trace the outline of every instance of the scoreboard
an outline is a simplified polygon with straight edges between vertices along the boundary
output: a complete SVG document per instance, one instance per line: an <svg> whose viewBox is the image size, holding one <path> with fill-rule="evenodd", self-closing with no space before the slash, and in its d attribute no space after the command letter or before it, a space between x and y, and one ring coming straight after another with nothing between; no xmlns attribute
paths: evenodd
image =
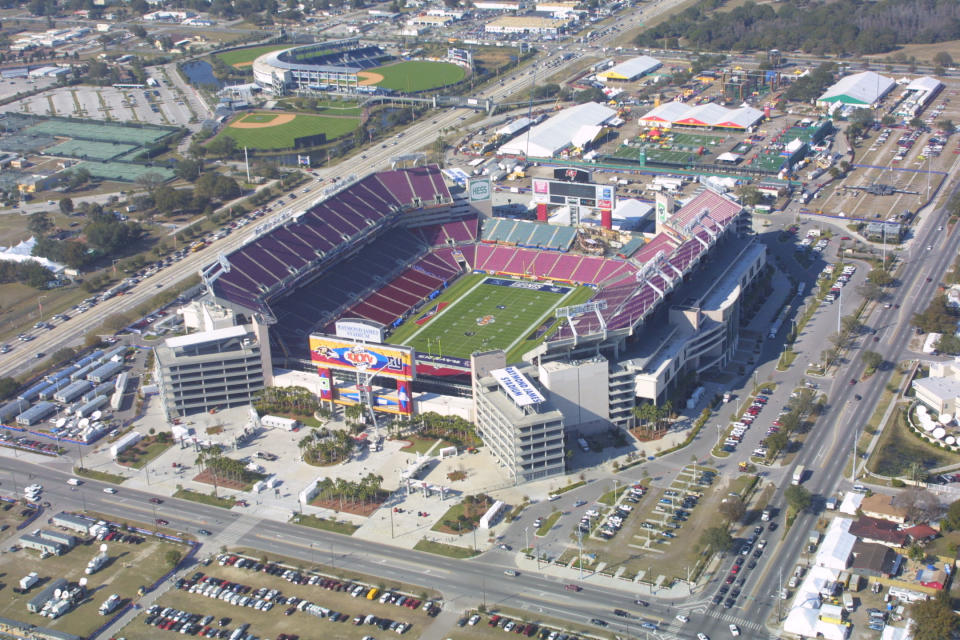
<svg viewBox="0 0 960 640"><path fill-rule="evenodd" d="M614 208L615 202L615 193L613 185L599 185L534 178L532 182L533 202L537 204L544 204L558 206L582 207L592 209L610 210Z"/></svg>

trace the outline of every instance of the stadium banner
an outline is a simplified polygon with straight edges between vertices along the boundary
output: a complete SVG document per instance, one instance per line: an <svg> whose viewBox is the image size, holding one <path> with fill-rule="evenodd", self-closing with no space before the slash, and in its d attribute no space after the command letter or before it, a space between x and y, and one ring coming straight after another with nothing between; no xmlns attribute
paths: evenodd
<svg viewBox="0 0 960 640"><path fill-rule="evenodd" d="M471 202L487 201L491 200L492 194L491 182L489 177L485 177L481 178L474 178L469 181L469 194Z"/></svg>
<svg viewBox="0 0 960 640"><path fill-rule="evenodd" d="M412 380L415 375L415 367L413 357L414 352L412 348L393 345L373 344L365 344L352 340L321 334L313 334L309 339L311 358L313 365L343 371L358 372L400 379Z"/></svg>
<svg viewBox="0 0 960 640"><path fill-rule="evenodd" d="M546 292L560 294L566 294L570 292L570 288L548 284L520 281L497 278L486 278L483 283L487 285L526 289L531 291Z"/></svg>
<svg viewBox="0 0 960 640"><path fill-rule="evenodd" d="M419 363L427 363L440 366L460 367L466 370L470 370L470 363L469 359L459 358L451 356L447 356L417 352L416 359Z"/></svg>
<svg viewBox="0 0 960 640"><path fill-rule="evenodd" d="M543 403L546 399L533 385L527 377L514 367L510 366L505 368L492 370L491 375L497 380L501 387L513 400L519 407Z"/></svg>
<svg viewBox="0 0 960 640"><path fill-rule="evenodd" d="M332 374L329 368L323 367L318 367L317 372L320 378L319 384L321 400L325 400L329 401L333 399L332 380Z"/></svg>
<svg viewBox="0 0 960 640"><path fill-rule="evenodd" d="M384 338L382 325L367 320L359 319L342 319L336 321L335 325L336 335L342 338L366 342L382 343Z"/></svg>
<svg viewBox="0 0 960 640"><path fill-rule="evenodd" d="M397 380L397 397L398 407L401 413L408 415L412 413L411 392L409 380Z"/></svg>
<svg viewBox="0 0 960 640"><path fill-rule="evenodd" d="M550 202L550 197L549 180L533 178L532 181L532 189L533 195L532 202L539 204L545 204Z"/></svg>

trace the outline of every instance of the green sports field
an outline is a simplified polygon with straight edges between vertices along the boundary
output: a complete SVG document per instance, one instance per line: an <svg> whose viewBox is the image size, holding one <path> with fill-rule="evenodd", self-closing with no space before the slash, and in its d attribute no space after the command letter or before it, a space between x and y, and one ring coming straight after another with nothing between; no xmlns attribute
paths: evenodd
<svg viewBox="0 0 960 640"><path fill-rule="evenodd" d="M594 292L591 288L562 285L555 291L544 291L485 283L491 279L516 283L510 279L479 274L465 276L395 331L388 341L414 347L417 351L461 358L467 358L476 351L500 348L508 352L508 359L514 362L517 356L532 348L557 327L554 321L549 330L534 338L540 326L554 317L553 309L586 301ZM416 321L436 306L446 305L430 319L418 325Z"/></svg>
<svg viewBox="0 0 960 640"><path fill-rule="evenodd" d="M257 57L275 50L286 49L290 48L295 45L288 44L267 45L251 47L224 52L216 55L216 57L231 66L246 66L252 63Z"/></svg>
<svg viewBox="0 0 960 640"><path fill-rule="evenodd" d="M225 127L220 135L227 135L233 138L239 147L247 146L252 149L260 149L264 150L293 148L295 138L325 133L328 141L336 139L353 131L359 126L360 117L334 117L330 116L297 114L292 121L269 127L270 122L279 116L287 114L255 113L242 116L232 123L259 124L264 126L257 128L240 128L232 126Z"/></svg>
<svg viewBox="0 0 960 640"><path fill-rule="evenodd" d="M464 78L466 74L465 69L455 64L443 62L427 61L405 61L394 64L370 69L368 71L382 75L384 79L376 84L377 86L401 92L416 92L446 86L458 82Z"/></svg>

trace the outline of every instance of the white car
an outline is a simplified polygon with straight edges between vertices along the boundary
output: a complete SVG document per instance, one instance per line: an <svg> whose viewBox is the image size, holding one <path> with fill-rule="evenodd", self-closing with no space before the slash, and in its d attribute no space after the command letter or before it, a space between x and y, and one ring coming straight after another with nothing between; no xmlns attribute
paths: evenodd
<svg viewBox="0 0 960 640"><path fill-rule="evenodd" d="M117 489L112 487L107 487L103 489L103 492L109 494L115 494L117 493Z"/></svg>
<svg viewBox="0 0 960 640"><path fill-rule="evenodd" d="M473 614L468 621L468 625L473 626L474 626L479 622L481 618L479 614Z"/></svg>
<svg viewBox="0 0 960 640"><path fill-rule="evenodd" d="M733 624L730 624L729 627L730 633L735 637L739 636L740 635L740 631L737 625Z"/></svg>
<svg viewBox="0 0 960 640"><path fill-rule="evenodd" d="M685 624L689 621L689 617L686 616L681 614L679 614L675 616L675 617L680 623Z"/></svg>
<svg viewBox="0 0 960 640"><path fill-rule="evenodd" d="M698 640L710 640L708 635L701 632L696 634L698 635L697 636Z"/></svg>

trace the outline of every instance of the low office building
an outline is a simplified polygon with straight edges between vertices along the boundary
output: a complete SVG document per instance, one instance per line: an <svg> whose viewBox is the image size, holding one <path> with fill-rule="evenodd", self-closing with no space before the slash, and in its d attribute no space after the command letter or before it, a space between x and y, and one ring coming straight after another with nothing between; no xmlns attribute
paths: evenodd
<svg viewBox="0 0 960 640"><path fill-rule="evenodd" d="M850 566L851 571L874 578L889 578L898 574L903 558L896 551L885 545L861 541L854 543L852 554L852 560Z"/></svg>
<svg viewBox="0 0 960 640"><path fill-rule="evenodd" d="M62 589L68 585L67 580L63 578L57 578L46 585L32 598L28 602L26 606L31 613L38 613L49 600L54 597L54 593L58 590Z"/></svg>
<svg viewBox="0 0 960 640"><path fill-rule="evenodd" d="M912 387L919 402L938 414L955 414L960 413L960 368L950 362L943 362L931 361L929 365L929 377L915 379L912 383Z"/></svg>
<svg viewBox="0 0 960 640"><path fill-rule="evenodd" d="M269 347L258 338L259 327L255 324L229 327L167 339L164 344L155 348L155 377L166 416L170 419L195 413L249 404L253 393L263 388L270 378Z"/></svg>
<svg viewBox="0 0 960 640"><path fill-rule="evenodd" d="M40 530L38 535L42 539L57 543L63 546L66 551L68 551L74 547L76 543L76 538L72 535L50 530Z"/></svg>
<svg viewBox="0 0 960 640"><path fill-rule="evenodd" d="M64 512L62 512L53 516L51 520L51 525L75 531L83 535L88 535L91 527L95 524L92 520Z"/></svg>
<svg viewBox="0 0 960 640"><path fill-rule="evenodd" d="M19 545L25 549L30 549L52 555L62 555L67 549L60 543L52 540L48 540L38 536L26 534L20 537L18 541Z"/></svg>
<svg viewBox="0 0 960 640"><path fill-rule="evenodd" d="M506 367L506 355L502 350L472 355L474 413L478 431L491 452L515 483L525 482L563 474L565 470L564 422L563 413L549 404L539 385L535 384L537 370L532 367Z"/></svg>

